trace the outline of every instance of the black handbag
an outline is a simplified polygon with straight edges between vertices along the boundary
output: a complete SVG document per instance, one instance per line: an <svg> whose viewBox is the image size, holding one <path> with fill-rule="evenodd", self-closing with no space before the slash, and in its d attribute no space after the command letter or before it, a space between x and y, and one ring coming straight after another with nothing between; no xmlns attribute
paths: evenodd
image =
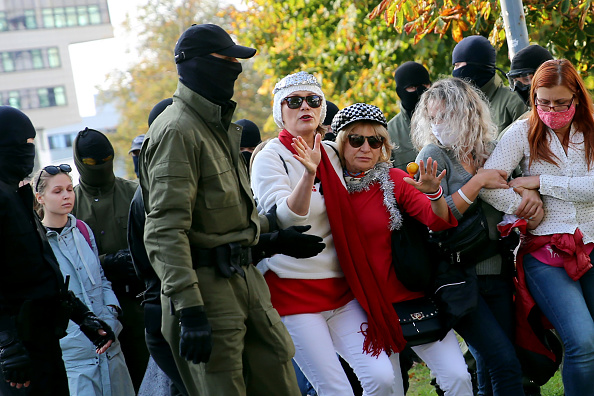
<svg viewBox="0 0 594 396"><path fill-rule="evenodd" d="M434 258L430 253L432 249L428 241L429 233L427 226L421 223L402 211L402 225L399 230L394 230L391 237L392 259L392 264L398 279L409 291L426 291L431 286L434 272Z"/></svg>
<svg viewBox="0 0 594 396"><path fill-rule="evenodd" d="M415 299L392 304L398 316L403 335L407 342L407 346L415 346L437 341L443 339L449 329L445 328L442 323L438 307L431 297L423 297Z"/></svg>
<svg viewBox="0 0 594 396"><path fill-rule="evenodd" d="M430 242L438 246L438 250L449 259L453 263L463 263L468 262L475 264L497 253L497 245L496 241L491 241L489 235L488 224L482 208L481 201L477 199L478 202L466 211L463 216L458 222L458 226L444 231L430 233Z"/></svg>

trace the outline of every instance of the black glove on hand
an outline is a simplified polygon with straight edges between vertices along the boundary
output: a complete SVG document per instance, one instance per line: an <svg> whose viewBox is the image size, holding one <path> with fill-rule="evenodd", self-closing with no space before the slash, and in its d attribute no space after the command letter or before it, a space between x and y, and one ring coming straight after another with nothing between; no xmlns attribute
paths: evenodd
<svg viewBox="0 0 594 396"><path fill-rule="evenodd" d="M15 324L14 323L14 318L9 318L5 317L0 320L0 366L5 380L12 383L23 384L30 380L31 376L31 361L28 353L18 338Z"/></svg>
<svg viewBox="0 0 594 396"><path fill-rule="evenodd" d="M138 278L132 261L132 257L129 249L121 249L115 253L105 255L102 264L105 275L111 282Z"/></svg>
<svg viewBox="0 0 594 396"><path fill-rule="evenodd" d="M180 310L180 339L179 352L181 357L196 364L204 362L208 362L212 349L212 331L203 306L198 306L194 307L186 308Z"/></svg>
<svg viewBox="0 0 594 396"><path fill-rule="evenodd" d="M263 252L265 258L278 253L297 258L307 258L315 256L321 252L325 246L322 238L318 236L303 234L311 228L310 224L305 226L293 226L277 231L270 233L261 234L257 248Z"/></svg>
<svg viewBox="0 0 594 396"><path fill-rule="evenodd" d="M72 311L71 320L78 324L81 330L85 335L95 346L98 351L100 349L110 341L115 341L116 339L114 332L109 325L95 315L81 300L76 297L72 291L69 291L68 296ZM98 334L100 329L104 330L106 334L102 335Z"/></svg>

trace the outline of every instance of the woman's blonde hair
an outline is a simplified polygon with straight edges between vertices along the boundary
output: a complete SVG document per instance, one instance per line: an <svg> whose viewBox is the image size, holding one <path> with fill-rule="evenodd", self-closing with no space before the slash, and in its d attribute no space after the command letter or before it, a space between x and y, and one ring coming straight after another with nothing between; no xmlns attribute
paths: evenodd
<svg viewBox="0 0 594 396"><path fill-rule="evenodd" d="M72 182L72 176L67 172L60 172L54 175L52 175L46 171L42 170L37 171L31 181L31 185L34 190L36 197L34 200L34 209L42 220L44 216L44 212L43 207L37 200L37 195L41 196L45 194L45 191L47 187L48 180L60 174L66 174Z"/></svg>
<svg viewBox="0 0 594 396"><path fill-rule="evenodd" d="M391 164L391 151L393 147L392 143L391 143L387 129L380 123L373 121L361 120L363 121L357 121L347 125L338 134L335 141L337 143L338 151L342 165L345 166L344 151L344 147L347 142L348 137L356 127L363 125L370 125L373 129L376 136L383 138L383 144L381 148L380 156L377 162L386 162Z"/></svg>
<svg viewBox="0 0 594 396"><path fill-rule="evenodd" d="M487 99L481 91L460 78L446 78L436 82L422 95L411 120L411 140L416 149L420 151L425 145L432 143L444 148L432 132L432 124L445 124L452 133L456 133L456 138L452 146L447 148L452 150L456 159L460 162L467 161L469 155L477 168L483 165L493 148L491 143L496 139L497 127L492 119ZM431 110L435 110L438 106L438 111L435 116L431 116Z"/></svg>

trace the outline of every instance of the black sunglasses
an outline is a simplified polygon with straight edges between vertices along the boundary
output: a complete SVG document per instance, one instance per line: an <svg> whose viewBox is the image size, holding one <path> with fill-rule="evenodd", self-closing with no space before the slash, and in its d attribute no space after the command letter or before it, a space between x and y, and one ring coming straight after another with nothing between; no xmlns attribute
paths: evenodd
<svg viewBox="0 0 594 396"><path fill-rule="evenodd" d="M55 175L61 172L64 173L70 173L72 170L71 166L67 164L61 164L57 166L53 165L50 165L43 168L38 179L36 184L35 191L38 191L39 184L41 177L42 172L44 171L51 175Z"/></svg>
<svg viewBox="0 0 594 396"><path fill-rule="evenodd" d="M364 136L356 134L348 135L348 141L350 146L354 148L358 148L362 146L367 138L369 146L373 149L378 149L383 145L384 139L383 137L373 136Z"/></svg>
<svg viewBox="0 0 594 396"><path fill-rule="evenodd" d="M304 100L305 100L308 105L313 108L319 108L322 104L322 100L321 96L317 95L310 95L305 97L295 96L287 97L282 100L287 102L287 106L291 109L296 109L300 108Z"/></svg>

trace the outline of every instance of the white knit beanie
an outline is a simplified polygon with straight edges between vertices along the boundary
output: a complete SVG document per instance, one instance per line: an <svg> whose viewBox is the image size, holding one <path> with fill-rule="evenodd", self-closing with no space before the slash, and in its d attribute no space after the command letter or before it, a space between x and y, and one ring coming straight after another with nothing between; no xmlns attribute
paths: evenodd
<svg viewBox="0 0 594 396"><path fill-rule="evenodd" d="M275 85L273 92L274 96L273 111L273 117L279 128L284 129L284 124L282 118L282 113L281 108L282 100L294 92L299 91L310 91L322 97L322 103L319 124L322 125L326 115L327 107L325 97L320 85L315 76L304 71L301 71L285 77Z"/></svg>

